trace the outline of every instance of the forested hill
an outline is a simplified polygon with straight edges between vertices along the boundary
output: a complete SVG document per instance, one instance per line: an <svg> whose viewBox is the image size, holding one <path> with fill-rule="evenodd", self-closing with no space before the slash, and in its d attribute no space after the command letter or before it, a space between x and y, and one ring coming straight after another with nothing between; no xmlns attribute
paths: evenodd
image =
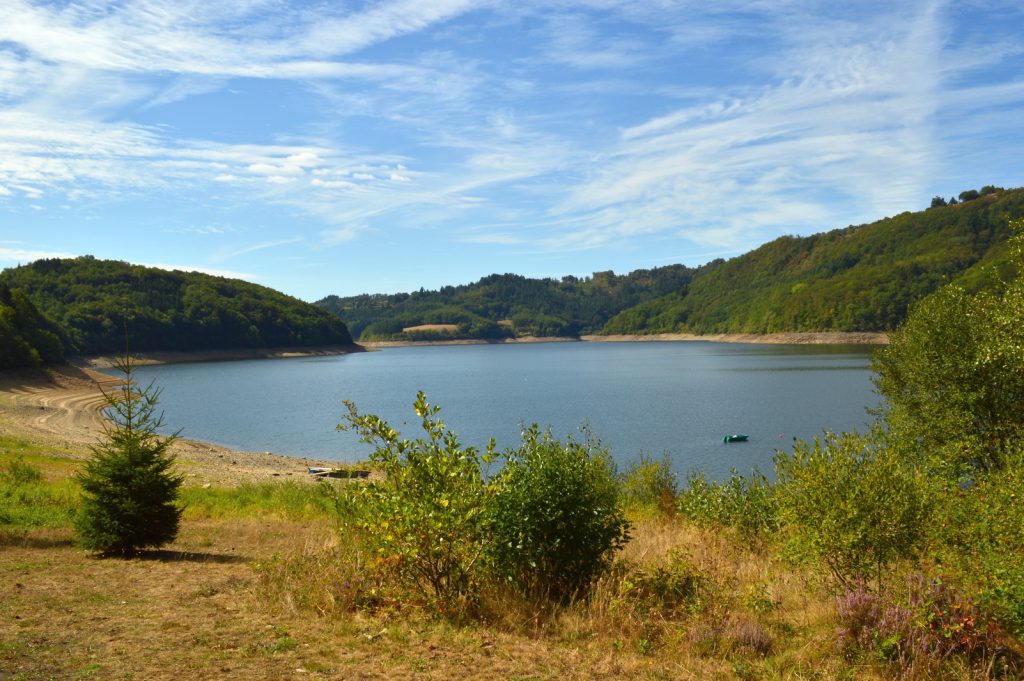
<svg viewBox="0 0 1024 681"><path fill-rule="evenodd" d="M990 283L992 267L1004 263L1009 220L1024 216L1024 189L1007 190L988 187L962 192L960 202L936 198L930 209L805 237L782 237L729 261L717 260L695 269L677 265L619 275L603 271L586 278L533 279L511 274L488 276L473 284L405 294L328 297L316 303L340 316L361 340L396 339L479 338L532 335L691 333L764 333L788 331L882 331L894 329L905 317L910 305L949 281L958 280L974 290Z"/></svg>
<svg viewBox="0 0 1024 681"><path fill-rule="evenodd" d="M421 340L443 338L498 338L510 336L572 336L600 331L609 318L622 310L672 292L686 291L691 281L701 270L678 265L637 271L627 275L599 272L588 278L532 279L513 274L490 275L473 284L443 287L439 290L387 295L382 294L347 297L330 296L315 303L345 319L354 335L364 340L385 339ZM431 328L403 330L421 326L435 326Z"/></svg>
<svg viewBox="0 0 1024 681"><path fill-rule="evenodd" d="M853 226L807 237L782 237L708 271L693 281L688 289L640 305L617 315L604 328L605 333L657 333L683 330L696 333L766 333L790 331L892 331L906 317L909 306L946 283L957 280L974 289L989 285L993 265L1005 264L1006 242L1010 232L1009 221L1024 216L1024 189L1008 190L988 187L961 193L962 200L950 206L937 198L929 210L902 214L862 226Z"/></svg>
<svg viewBox="0 0 1024 681"><path fill-rule="evenodd" d="M39 365L43 363L58 362L63 359L66 338L61 330L41 314L23 292L19 290L12 291L5 285L0 282L0 369L6 369Z"/></svg>
<svg viewBox="0 0 1024 681"><path fill-rule="evenodd" d="M125 351L125 320L131 352L166 350L187 351L214 349L341 345L353 342L346 326L339 318L315 306L263 286L194 272L168 271L86 256L72 259L46 259L0 272L0 287L6 287L16 296L24 296L49 322L63 338L66 354L101 354Z"/></svg>

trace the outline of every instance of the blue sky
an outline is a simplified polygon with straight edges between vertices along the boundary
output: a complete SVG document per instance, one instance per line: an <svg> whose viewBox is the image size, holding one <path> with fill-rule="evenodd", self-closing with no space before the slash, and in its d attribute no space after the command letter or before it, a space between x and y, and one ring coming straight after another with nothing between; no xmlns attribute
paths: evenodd
<svg viewBox="0 0 1024 681"><path fill-rule="evenodd" d="M692 265L745 252L782 234L806 234L926 207L932 197L987 185L1024 186L1024 4L1017 0L935 2L759 0L417 1L296 3L280 0L61 2L0 1L0 268L44 257L86 255L242 277L312 301L330 293L394 292L469 282L494 271L555 277L683 263Z"/></svg>

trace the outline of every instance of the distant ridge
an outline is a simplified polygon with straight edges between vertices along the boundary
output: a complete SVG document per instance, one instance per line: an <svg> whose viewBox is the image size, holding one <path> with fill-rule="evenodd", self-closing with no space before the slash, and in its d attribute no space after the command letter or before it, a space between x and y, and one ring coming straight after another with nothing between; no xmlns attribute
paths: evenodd
<svg viewBox="0 0 1024 681"><path fill-rule="evenodd" d="M1009 221L1024 216L1024 189L985 188L962 192L960 202L936 198L929 209L804 237L784 236L732 260L716 260L697 269L676 265L618 275L608 271L584 278L532 279L512 274L493 274L473 284L391 295L329 296L315 303L343 318L360 341L404 341L535 336L578 336L582 334L758 334L804 332L881 332L893 330L906 316L910 305L952 280L976 290L993 284L994 272L1006 270L1005 244L1010 232Z"/></svg>
<svg viewBox="0 0 1024 681"><path fill-rule="evenodd" d="M65 354L95 355L124 352L126 322L130 347L133 352L170 351L190 352L215 349L341 346L353 343L347 327L339 318L317 307L264 286L195 272L170 271L84 256L72 259L46 259L0 272L0 285L30 301L48 325L58 328Z"/></svg>

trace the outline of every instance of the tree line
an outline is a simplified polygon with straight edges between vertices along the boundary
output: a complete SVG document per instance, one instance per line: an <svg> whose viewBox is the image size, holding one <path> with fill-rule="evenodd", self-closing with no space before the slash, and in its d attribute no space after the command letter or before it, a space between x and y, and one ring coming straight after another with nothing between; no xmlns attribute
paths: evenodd
<svg viewBox="0 0 1024 681"><path fill-rule="evenodd" d="M887 331L897 328L913 304L952 280L975 292L993 284L993 274L1012 276L1012 267L1005 256L1010 220L1024 216L1024 191L988 186L960 193L960 200L934 201L929 209L804 237L784 236L729 261L718 259L698 268L674 265L618 275L608 270L583 278L533 279L513 274L494 274L467 285L389 295L329 296L315 303L343 318L355 336L363 340L414 340L430 338L495 338L514 335L578 336L584 334L725 333L766 333L790 331ZM456 325L456 330L426 332L406 329L429 324Z"/></svg>
<svg viewBox="0 0 1024 681"><path fill-rule="evenodd" d="M210 349L342 345L353 342L344 321L317 307L271 289L251 283L194 272L168 271L85 256L72 259L45 259L1 272L0 285L12 303L0 302L4 311L9 307L16 312L0 312L0 326L5 348L19 346L14 330L37 350L40 360L52 361L65 354L98 354L123 352L126 330L133 351L190 351ZM14 362L20 365L39 363L23 358ZM25 331L34 325L38 332Z"/></svg>

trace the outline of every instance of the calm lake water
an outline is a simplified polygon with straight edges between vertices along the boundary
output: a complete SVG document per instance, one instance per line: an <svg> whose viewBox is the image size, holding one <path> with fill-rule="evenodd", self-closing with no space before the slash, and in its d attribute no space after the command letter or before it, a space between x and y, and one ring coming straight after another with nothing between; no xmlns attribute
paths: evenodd
<svg viewBox="0 0 1024 681"><path fill-rule="evenodd" d="M345 399L355 402L361 412L378 414L409 438L420 435L411 406L417 390L425 390L429 401L442 407L441 416L466 444L483 445L494 436L500 448L517 444L521 423L549 426L557 438L576 433L586 423L623 464L643 453L659 456L666 451L680 476L697 467L719 480L734 467L747 474L754 466L770 475L774 450L789 447L794 437L809 439L826 429L838 431L862 428L869 420L865 410L879 403L871 382L870 349L858 346L798 346L730 344L706 342L645 342L641 343L570 343L409 347L332 357L262 360L139 367L140 383L154 381L163 391L160 402L169 430L183 428L182 436L237 448L352 462L365 458L371 449L351 433L336 431ZM749 433L748 443L722 444L723 434Z"/></svg>

